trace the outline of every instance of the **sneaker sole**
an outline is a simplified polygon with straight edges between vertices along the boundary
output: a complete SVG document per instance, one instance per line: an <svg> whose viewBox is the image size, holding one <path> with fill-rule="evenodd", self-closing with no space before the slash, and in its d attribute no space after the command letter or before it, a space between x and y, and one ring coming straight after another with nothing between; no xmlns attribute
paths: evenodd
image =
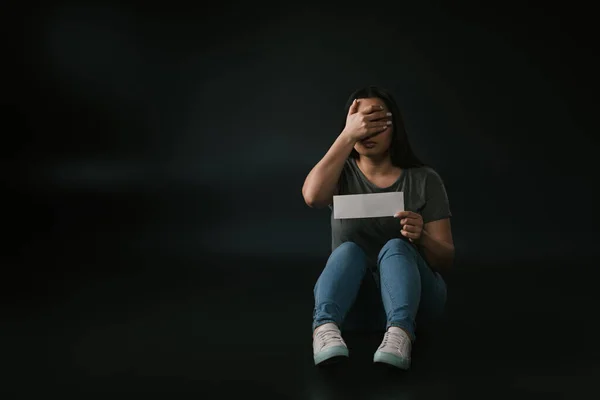
<svg viewBox="0 0 600 400"><path fill-rule="evenodd" d="M374 363L381 363L389 365L404 370L408 370L410 366L410 360L401 358L392 354L379 351L375 353L373 360Z"/></svg>
<svg viewBox="0 0 600 400"><path fill-rule="evenodd" d="M342 346L337 346L326 350L314 355L314 361L315 365L326 365L337 362L349 357L349 352L347 348Z"/></svg>

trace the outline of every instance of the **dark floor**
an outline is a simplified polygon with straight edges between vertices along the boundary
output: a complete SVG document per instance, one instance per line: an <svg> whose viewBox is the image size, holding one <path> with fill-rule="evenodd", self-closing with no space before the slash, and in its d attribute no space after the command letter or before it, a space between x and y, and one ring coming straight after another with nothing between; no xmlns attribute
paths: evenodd
<svg viewBox="0 0 600 400"><path fill-rule="evenodd" d="M484 398L504 398L522 394L530 398L593 398L600 393L600 350L596 338L600 332L597 323L597 297L594 291L595 264L581 261L572 266L557 262L496 267L492 265L460 265L449 278L450 294L446 323L434 334L423 334L415 346L413 368L404 373L373 367L370 360L381 335L348 334L346 338L353 354L349 363L332 370L317 370L311 363L311 331L312 288L323 260L294 258L268 259L244 257L213 257L196 262L156 257L104 257L88 260L64 260L74 265L70 274L42 273L26 285L25 273L14 286L5 281L3 322L1 347L3 368L2 391L25 394L81 392L100 393L191 393L219 398L239 398L257 394L267 398L329 399L354 397L374 399L413 399L432 394L439 398L455 398L472 393Z"/></svg>

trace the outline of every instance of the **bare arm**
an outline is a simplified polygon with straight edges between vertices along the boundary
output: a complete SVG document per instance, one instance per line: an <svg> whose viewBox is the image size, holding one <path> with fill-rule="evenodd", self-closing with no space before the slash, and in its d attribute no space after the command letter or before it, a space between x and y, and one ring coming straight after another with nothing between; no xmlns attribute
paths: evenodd
<svg viewBox="0 0 600 400"><path fill-rule="evenodd" d="M320 160L310 172L305 180L302 190L303 197L307 205L314 208L322 208L331 204L337 185L340 176L346 160L354 147L355 141L349 138L344 134L340 134L323 158Z"/></svg>
<svg viewBox="0 0 600 400"><path fill-rule="evenodd" d="M424 256L429 265L435 270L443 272L453 265L455 251L449 218L440 220L431 222L424 225L422 233L418 241L418 246L423 250Z"/></svg>
<svg viewBox="0 0 600 400"><path fill-rule="evenodd" d="M360 100L355 100L349 110L345 127L343 131L337 138L323 158L312 169L305 180L302 190L303 197L307 205L314 208L322 208L331 204L342 171L346 160L349 156L356 142L368 136L379 134L388 127L390 114L383 111L383 107L375 105L369 106L362 111L358 112Z"/></svg>

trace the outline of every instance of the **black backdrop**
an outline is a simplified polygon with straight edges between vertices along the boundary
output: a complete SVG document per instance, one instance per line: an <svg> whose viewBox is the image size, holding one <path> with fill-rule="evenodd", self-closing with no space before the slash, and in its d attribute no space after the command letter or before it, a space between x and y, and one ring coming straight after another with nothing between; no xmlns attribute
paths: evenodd
<svg viewBox="0 0 600 400"><path fill-rule="evenodd" d="M14 328L6 330L8 337L27 337L24 321L43 320L44 330L56 322L55 307L77 301L77 293L89 293L91 304L106 304L105 289L89 290L109 280L132 279L118 290L129 294L112 305L119 311L141 292L154 297L183 280L205 300L234 284L254 288L266 303L277 302L276 294L289 292L292 286L309 298L313 279L329 251L328 212L306 208L300 192L304 177L336 137L346 97L357 87L374 83L389 88L398 98L415 152L442 175L450 197L459 271L477 295L463 304L479 304L481 314L489 311L488 300L502 308L502 295L521 293L507 314L520 308L548 313L534 322L573 318L555 296L573 300L573 309L584 309L591 301L598 237L594 196L596 154L597 64L590 13L571 4L533 8L506 4L435 6L410 3L314 6L302 3L263 6L255 3L185 6L168 3L141 4L50 2L24 9L10 8L5 17L10 28L7 65L16 67L8 75L4 101L8 116L4 130L5 238L3 296ZM539 300L541 287L557 303L551 306ZM25 346L39 356L47 341ZM153 276L152 284L132 284L137 276ZM203 316L204 321L221 321L222 312ZM551 271L554 279L540 283ZM75 334L63 340L68 347ZM306 265L310 273L299 278Z"/></svg>

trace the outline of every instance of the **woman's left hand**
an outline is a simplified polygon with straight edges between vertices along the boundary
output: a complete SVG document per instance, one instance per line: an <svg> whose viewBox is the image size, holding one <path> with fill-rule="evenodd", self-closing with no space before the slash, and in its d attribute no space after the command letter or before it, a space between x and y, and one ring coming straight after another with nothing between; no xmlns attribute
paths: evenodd
<svg viewBox="0 0 600 400"><path fill-rule="evenodd" d="M409 241L413 243L417 243L421 237L423 229L423 220L420 214L409 211L403 211L395 214L393 218L401 218L400 222L401 226L401 234L409 239Z"/></svg>

